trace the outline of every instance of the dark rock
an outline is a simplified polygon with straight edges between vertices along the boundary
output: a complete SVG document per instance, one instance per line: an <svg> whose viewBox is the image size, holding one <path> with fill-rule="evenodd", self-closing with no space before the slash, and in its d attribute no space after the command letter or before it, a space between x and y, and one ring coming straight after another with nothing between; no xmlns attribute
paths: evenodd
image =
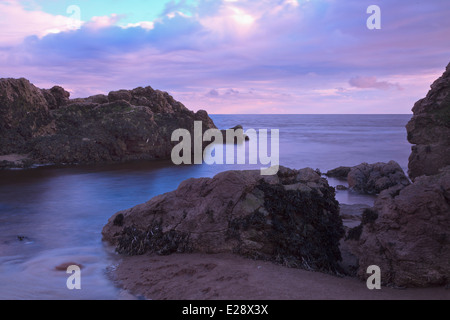
<svg viewBox="0 0 450 320"><path fill-rule="evenodd" d="M53 88L49 89L43 89L41 90L48 104L48 108L51 110L57 109L61 107L62 106L67 105L69 101L70 93L64 90L62 87L58 86L54 86Z"/></svg>
<svg viewBox="0 0 450 320"><path fill-rule="evenodd" d="M91 96L87 98L86 99L87 102L95 103L100 104L104 104L109 102L109 100L107 96L102 94L98 94L98 95Z"/></svg>
<svg viewBox="0 0 450 320"><path fill-rule="evenodd" d="M123 226L123 222L124 218L123 214L118 214L115 218L113 222L113 223L115 226L119 226L119 227Z"/></svg>
<svg viewBox="0 0 450 320"><path fill-rule="evenodd" d="M65 262L67 263L63 263L55 267L55 270L58 271L62 271L66 272L69 267L72 266L77 266L81 269L85 268L84 267L82 264L71 262Z"/></svg>
<svg viewBox="0 0 450 320"><path fill-rule="evenodd" d="M121 90L117 91L113 91L108 94L108 98L109 102L114 102L122 100L123 100L130 103L132 96L130 92L126 90Z"/></svg>
<svg viewBox="0 0 450 320"><path fill-rule="evenodd" d="M397 185L402 186L406 186L410 184L409 178L407 178L399 164L394 161L390 161L389 163L380 163L370 164L364 163L354 167L350 171L347 177L349 186L353 190L361 193L370 194L377 194L384 190Z"/></svg>
<svg viewBox="0 0 450 320"><path fill-rule="evenodd" d="M408 139L410 143L414 144L409 160L409 176L413 179L422 175L433 175L438 173L440 168L450 165L450 63L443 75L432 84L431 88L426 97L416 102L412 110L414 114L412 118L406 127L408 135Z"/></svg>
<svg viewBox="0 0 450 320"><path fill-rule="evenodd" d="M156 197L146 203L118 213L110 218L102 233L105 240L115 245L119 253L135 255L150 252L161 254L169 254L174 252L235 253L252 258L269 260L295 267L332 272L339 270L338 262L341 258L339 248L339 241L344 232L334 191L327 182L311 169L293 170L281 167L278 176L261 176L259 171L230 171L221 173L213 178L191 179L184 181L177 190ZM122 226L115 223L121 214Z"/></svg>
<svg viewBox="0 0 450 320"><path fill-rule="evenodd" d="M225 140L227 136L227 130L229 130L235 132L236 135L233 142L235 144L239 144L240 142L249 141L250 139L244 132L242 125L236 125L236 126L226 130L221 130L222 135L225 143L232 143L226 140ZM242 131L242 135L238 134Z"/></svg>
<svg viewBox="0 0 450 320"><path fill-rule="evenodd" d="M354 204L350 205L341 203L340 206L340 214L343 220L344 227L346 230L357 226L360 225L362 217L364 210L365 210L371 207L370 206L363 204Z"/></svg>
<svg viewBox="0 0 450 320"><path fill-rule="evenodd" d="M341 179L347 179L348 174L352 168L353 167L346 167L343 166L327 171L326 176Z"/></svg>
<svg viewBox="0 0 450 320"><path fill-rule="evenodd" d="M340 191L344 190L348 190L349 188L343 185L337 185L336 188L336 190L342 190Z"/></svg>
<svg viewBox="0 0 450 320"><path fill-rule="evenodd" d="M375 203L375 210L367 213L359 230L355 230L349 238L356 240L351 251L359 258L359 266L358 275L365 280L367 276L366 271L368 266L377 264L381 269L383 283L401 287L422 287L449 284L450 277L450 165L439 174L434 176L422 176L415 179L414 183L398 191L385 190L378 197Z"/></svg>
<svg viewBox="0 0 450 320"><path fill-rule="evenodd" d="M207 112L204 110L200 110L195 113L195 120L197 121L201 121L209 128L215 128L215 125L212 120L209 116Z"/></svg>
<svg viewBox="0 0 450 320"><path fill-rule="evenodd" d="M378 218L378 213L372 208L365 208L363 212L361 217L361 221L360 225L349 230L347 236L346 235L346 240L359 240L362 233L363 227L368 224L374 223Z"/></svg>
<svg viewBox="0 0 450 320"><path fill-rule="evenodd" d="M40 89L37 88L27 80L23 79L0 79L0 155L14 154L12 153L22 154L26 153L23 147L25 143L45 131L45 128L49 126L52 120L49 111L48 105L46 100Z"/></svg>
<svg viewBox="0 0 450 320"><path fill-rule="evenodd" d="M194 113L175 100L169 94L150 88L139 88L129 91L123 90L112 92L108 96L98 95L87 98L69 100L69 93L60 87L54 87L49 90L38 89L26 79L0 79L0 86L0 155L19 154L28 154L30 163L77 164L87 164L141 160L170 159L172 147L177 143L171 141L172 131L182 128L193 133L194 121L203 121L203 131L216 127L205 111ZM145 98L147 105L134 105L140 98ZM0 168L7 168L11 163L0 162Z"/></svg>

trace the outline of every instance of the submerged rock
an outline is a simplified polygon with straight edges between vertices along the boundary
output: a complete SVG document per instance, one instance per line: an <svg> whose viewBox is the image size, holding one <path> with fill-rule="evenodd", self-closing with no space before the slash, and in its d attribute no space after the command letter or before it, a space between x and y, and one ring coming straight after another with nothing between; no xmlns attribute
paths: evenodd
<svg viewBox="0 0 450 320"><path fill-rule="evenodd" d="M408 139L410 143L414 144L409 160L409 176L413 179L422 175L433 175L438 173L440 168L450 165L450 63L443 75L432 84L431 88L426 97L416 102L412 110L414 115L406 127L408 135Z"/></svg>
<svg viewBox="0 0 450 320"><path fill-rule="evenodd" d="M257 259L269 260L295 267L332 272L336 272L339 268L338 262L341 258L339 248L339 241L344 232L334 189L312 169L293 170L281 167L277 176L261 176L259 171L231 171L220 173L213 178L191 179L184 181L177 190L155 197L148 202L115 214L104 228L102 233L105 240L115 245L118 252L123 254L136 255L152 252L164 255L176 252L222 253L230 252Z"/></svg>
<svg viewBox="0 0 450 320"><path fill-rule="evenodd" d="M192 112L165 92L154 90L150 87L111 92L108 96L98 95L83 99L69 100L70 94L61 87L56 86L48 90L37 88L26 79L0 79L0 155L20 154L27 155L31 163L44 164L86 164L130 161L137 160L170 159L171 151L176 142L171 142L172 132L177 129L186 129L193 133L194 121L202 121L204 130L216 128L206 111ZM8 168L12 163L2 163L0 167Z"/></svg>
<svg viewBox="0 0 450 320"><path fill-rule="evenodd" d="M375 264L381 268L382 283L403 287L421 287L437 285L444 285L450 283L450 165L439 174L434 176L424 176L417 178L413 184L401 189L389 189L382 192L375 202L375 210L368 220L349 234L348 238L355 241L352 251L359 259L359 266L358 275L365 280L367 267Z"/></svg>
<svg viewBox="0 0 450 320"><path fill-rule="evenodd" d="M73 262L66 262L59 265L54 268L56 271L62 271L66 272L70 266L76 266L80 268L81 270L84 269L84 266L81 264Z"/></svg>

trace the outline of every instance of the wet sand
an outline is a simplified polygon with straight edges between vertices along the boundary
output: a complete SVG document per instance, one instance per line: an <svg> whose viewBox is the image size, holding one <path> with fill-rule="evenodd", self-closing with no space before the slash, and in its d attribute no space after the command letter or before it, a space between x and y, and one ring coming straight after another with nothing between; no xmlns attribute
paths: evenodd
<svg viewBox="0 0 450 320"><path fill-rule="evenodd" d="M284 267L270 262L252 260L231 254L176 254L169 256L148 255L131 257L124 257L114 272L115 281L124 289L135 295L154 300L318 300L450 300L450 291L442 287L437 288L411 289L402 290L384 287L380 290L368 290L365 283L355 278L347 277L342 278L326 274Z"/></svg>

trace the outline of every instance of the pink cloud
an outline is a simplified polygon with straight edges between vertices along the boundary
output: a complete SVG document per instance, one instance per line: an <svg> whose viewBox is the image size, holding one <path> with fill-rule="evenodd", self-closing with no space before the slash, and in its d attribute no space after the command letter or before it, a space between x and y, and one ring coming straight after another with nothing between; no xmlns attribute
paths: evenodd
<svg viewBox="0 0 450 320"><path fill-rule="evenodd" d="M349 84L353 87L365 89L371 89L369 88L384 90L388 90L394 88L398 90L403 90L403 88L397 83L392 83L385 81L378 81L376 77L372 76L373 77L356 77L352 78L349 80Z"/></svg>
<svg viewBox="0 0 450 320"><path fill-rule="evenodd" d="M63 16L59 15L55 16L41 11L35 11L25 10L18 1L6 0L0 2L0 11L2 15L2 19L0 19L0 46L10 46L19 44L27 37L33 35L40 37L42 37L48 34L66 31L73 29L73 19L67 16Z"/></svg>

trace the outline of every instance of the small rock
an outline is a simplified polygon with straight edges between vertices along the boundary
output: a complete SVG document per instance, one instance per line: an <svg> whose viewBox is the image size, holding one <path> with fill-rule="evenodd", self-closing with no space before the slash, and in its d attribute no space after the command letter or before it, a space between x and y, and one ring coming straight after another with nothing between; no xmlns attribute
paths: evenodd
<svg viewBox="0 0 450 320"><path fill-rule="evenodd" d="M352 168L350 167L346 167L343 166L327 171L326 176L341 179L347 179L348 174Z"/></svg>
<svg viewBox="0 0 450 320"><path fill-rule="evenodd" d="M81 269L85 268L84 267L82 264L71 262L65 262L67 263L63 263L55 267L55 270L58 271L62 271L66 272L69 267L72 266L77 266Z"/></svg>

